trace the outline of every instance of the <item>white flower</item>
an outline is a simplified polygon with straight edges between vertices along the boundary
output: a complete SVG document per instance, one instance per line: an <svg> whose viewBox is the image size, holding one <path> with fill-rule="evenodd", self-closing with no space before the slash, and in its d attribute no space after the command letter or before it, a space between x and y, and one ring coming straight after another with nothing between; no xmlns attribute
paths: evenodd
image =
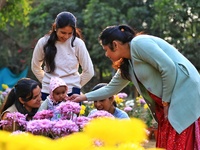
<svg viewBox="0 0 200 150"><path fill-rule="evenodd" d="M131 100L127 100L125 103L126 107L127 106L133 107L134 105L134 100L133 99Z"/></svg>

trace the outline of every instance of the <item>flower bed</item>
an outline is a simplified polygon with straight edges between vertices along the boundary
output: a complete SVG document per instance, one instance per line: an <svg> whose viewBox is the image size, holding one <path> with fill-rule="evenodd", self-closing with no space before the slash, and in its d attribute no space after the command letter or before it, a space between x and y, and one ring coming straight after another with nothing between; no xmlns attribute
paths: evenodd
<svg viewBox="0 0 200 150"><path fill-rule="evenodd" d="M83 129L81 132L77 132L64 137L53 140L50 138L38 135L34 135L27 132L20 132L11 134L7 132L0 131L0 137L0 149L5 150L14 150L12 149L19 150L23 149L26 150L45 150L43 149L52 150L68 150L66 149L75 150L115 150L146 150L143 146L147 138L147 135L145 130L146 126L141 120L134 118L129 119L131 120L121 120L113 118L100 117L91 120ZM153 150L157 148L149 148Z"/></svg>
<svg viewBox="0 0 200 150"><path fill-rule="evenodd" d="M130 118L136 118L140 119L149 127L156 127L157 125L156 121L154 120L150 111L147 104L146 103L142 96L139 96L134 99L129 99L128 95L125 93L119 93L114 96L115 98L116 104L117 102L117 107L123 110L128 114ZM82 115L87 116L89 112L93 109L94 109L94 103L90 101L91 102L86 101L85 103L84 101L81 107L82 107L80 113Z"/></svg>

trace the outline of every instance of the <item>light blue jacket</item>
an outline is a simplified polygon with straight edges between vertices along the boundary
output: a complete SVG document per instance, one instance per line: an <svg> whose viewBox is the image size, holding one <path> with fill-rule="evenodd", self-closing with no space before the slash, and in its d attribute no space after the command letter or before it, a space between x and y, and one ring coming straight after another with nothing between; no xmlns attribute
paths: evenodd
<svg viewBox="0 0 200 150"><path fill-rule="evenodd" d="M131 76L131 79L138 91L145 99L155 117L154 103L147 93L147 90L159 97L164 101L170 102L170 105L168 114L168 118L171 124L178 133L180 133L189 126L200 117L200 77L198 72L194 66L176 49L171 45L165 41L157 37L152 36L148 35L139 35L130 41L131 60L129 60L129 72ZM129 81L122 79L120 75L119 69L108 85L98 90L92 92L86 93L87 99L91 101L103 99L119 92L126 86L128 85ZM142 83L143 84L138 83L137 79Z"/></svg>

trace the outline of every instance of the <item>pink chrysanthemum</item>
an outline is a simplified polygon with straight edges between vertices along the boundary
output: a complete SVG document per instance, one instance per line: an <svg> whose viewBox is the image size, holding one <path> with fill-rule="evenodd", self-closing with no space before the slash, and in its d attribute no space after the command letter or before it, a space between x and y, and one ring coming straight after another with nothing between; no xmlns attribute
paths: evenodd
<svg viewBox="0 0 200 150"><path fill-rule="evenodd" d="M48 135L46 134L50 133L51 129L53 126L53 122L47 119L44 119L40 120L32 120L27 123L26 131L27 129L27 131L37 135Z"/></svg>
<svg viewBox="0 0 200 150"><path fill-rule="evenodd" d="M89 118L93 118L102 117L108 117L115 118L112 114L106 111L102 110L98 110L96 111L89 116Z"/></svg>
<svg viewBox="0 0 200 150"><path fill-rule="evenodd" d="M59 121L55 121L53 128L51 130L52 135L60 137L68 135L74 132L78 132L79 130L79 129L78 125L74 122L70 120L57 120Z"/></svg>
<svg viewBox="0 0 200 150"><path fill-rule="evenodd" d="M129 112L133 110L133 108L129 106L126 106L124 109L125 112Z"/></svg>
<svg viewBox="0 0 200 150"><path fill-rule="evenodd" d="M123 99L127 97L128 95L125 93L118 93L117 96L118 94L119 98L122 98Z"/></svg>
<svg viewBox="0 0 200 150"><path fill-rule="evenodd" d="M56 109L56 111L60 113L61 115L61 119L74 119L72 118L76 115L74 114L79 114L79 113L81 109L81 105L80 107L79 103L71 102L72 101L68 101L64 102L60 103L60 104Z"/></svg>
<svg viewBox="0 0 200 150"><path fill-rule="evenodd" d="M27 115L22 114L18 112L15 112L11 113L7 113L6 117L7 123L8 125L12 125L13 122L17 123L19 126L25 127L27 122L26 119L26 117Z"/></svg>
<svg viewBox="0 0 200 150"><path fill-rule="evenodd" d="M37 119L35 120L42 119L51 119L53 116L53 111L51 110L44 110L37 112L33 117L33 119Z"/></svg>
<svg viewBox="0 0 200 150"><path fill-rule="evenodd" d="M80 116L75 119L76 124L81 128L79 129L83 129L86 124L92 119L84 116Z"/></svg>

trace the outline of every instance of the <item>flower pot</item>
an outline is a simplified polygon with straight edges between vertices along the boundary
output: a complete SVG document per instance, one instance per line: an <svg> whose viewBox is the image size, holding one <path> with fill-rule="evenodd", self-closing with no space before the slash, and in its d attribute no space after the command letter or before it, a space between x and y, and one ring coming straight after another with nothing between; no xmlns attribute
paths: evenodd
<svg viewBox="0 0 200 150"><path fill-rule="evenodd" d="M147 130L149 131L148 138L149 140L154 139L156 140L157 138L157 128L149 127Z"/></svg>

